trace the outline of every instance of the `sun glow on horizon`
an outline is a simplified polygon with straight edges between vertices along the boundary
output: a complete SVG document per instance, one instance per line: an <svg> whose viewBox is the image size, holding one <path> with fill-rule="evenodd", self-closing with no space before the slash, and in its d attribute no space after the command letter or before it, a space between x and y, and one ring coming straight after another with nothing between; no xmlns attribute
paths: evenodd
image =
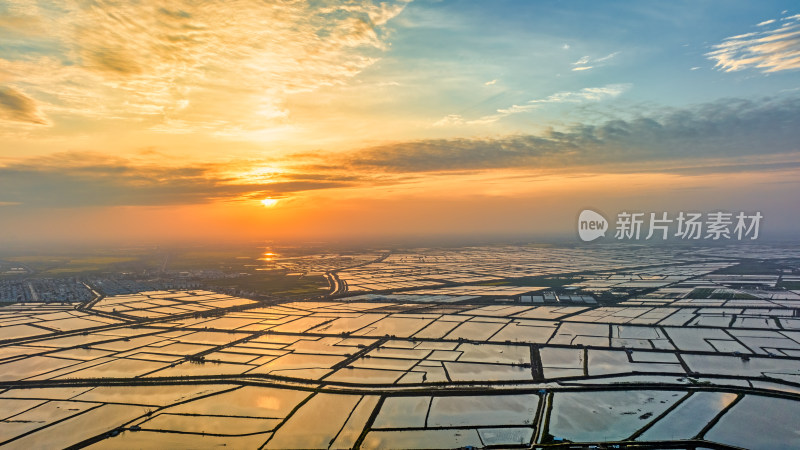
<svg viewBox="0 0 800 450"><path fill-rule="evenodd" d="M279 199L267 198L261 200L261 204L266 207L272 207L274 206L278 203Z"/></svg>

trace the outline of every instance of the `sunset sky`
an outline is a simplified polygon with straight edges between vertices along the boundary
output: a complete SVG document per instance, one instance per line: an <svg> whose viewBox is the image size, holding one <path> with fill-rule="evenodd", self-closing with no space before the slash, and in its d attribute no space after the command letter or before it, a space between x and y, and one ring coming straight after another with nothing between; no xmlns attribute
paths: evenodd
<svg viewBox="0 0 800 450"><path fill-rule="evenodd" d="M800 7L792 1L388 1L205 1L201 2L101 1L32 2L1 0L0 5L0 243L71 242L165 242L199 240L301 240L431 236L573 236L576 217L583 207L607 211L762 211L766 236L797 237L800 205Z"/></svg>

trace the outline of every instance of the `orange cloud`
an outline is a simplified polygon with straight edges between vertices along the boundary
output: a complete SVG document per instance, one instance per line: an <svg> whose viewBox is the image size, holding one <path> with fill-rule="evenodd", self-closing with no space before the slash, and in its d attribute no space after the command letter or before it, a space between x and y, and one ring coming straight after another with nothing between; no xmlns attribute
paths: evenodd
<svg viewBox="0 0 800 450"><path fill-rule="evenodd" d="M161 131L207 130L225 132L242 132L280 126L289 113L285 104L286 96L344 82L375 62L386 47L386 23L402 11L407 2L331 1L313 6L305 2L269 2L253 1L233 4L221 1L171 3L168 8L157 2L69 2L58 8L36 5L26 5L27 17L35 17L41 25L34 36L51 50L21 58L0 58L0 78L29 87L45 110L84 117L113 117L152 121L148 125Z"/></svg>

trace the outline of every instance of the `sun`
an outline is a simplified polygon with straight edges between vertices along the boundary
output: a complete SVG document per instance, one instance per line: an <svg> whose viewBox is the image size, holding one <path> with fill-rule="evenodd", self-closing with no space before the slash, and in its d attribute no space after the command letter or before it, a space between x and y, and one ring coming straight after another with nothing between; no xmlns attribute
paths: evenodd
<svg viewBox="0 0 800 450"><path fill-rule="evenodd" d="M278 202L280 200L276 199L270 198L266 198L262 200L261 201L262 205L266 207L271 207L275 206Z"/></svg>

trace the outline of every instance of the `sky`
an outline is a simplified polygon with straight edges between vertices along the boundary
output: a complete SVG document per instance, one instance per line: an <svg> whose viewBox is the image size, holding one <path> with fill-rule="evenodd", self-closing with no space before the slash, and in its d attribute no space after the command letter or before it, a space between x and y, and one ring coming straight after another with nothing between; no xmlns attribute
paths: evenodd
<svg viewBox="0 0 800 450"><path fill-rule="evenodd" d="M800 167L800 10L792 1L397 1L107 1L38 2L4 0L0 2L0 243L15 244L320 240L510 236L538 239L576 235L576 217L588 207L612 217L620 211L762 212L764 237L798 238Z"/></svg>

